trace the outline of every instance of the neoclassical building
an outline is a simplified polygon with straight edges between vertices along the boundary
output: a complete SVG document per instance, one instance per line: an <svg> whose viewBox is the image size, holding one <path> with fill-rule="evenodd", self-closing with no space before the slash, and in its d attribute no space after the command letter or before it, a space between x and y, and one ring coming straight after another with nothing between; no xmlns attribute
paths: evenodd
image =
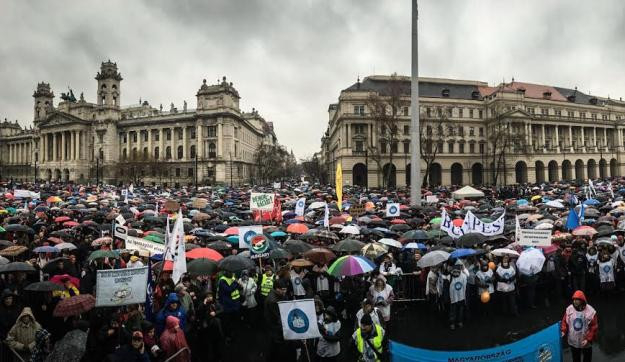
<svg viewBox="0 0 625 362"><path fill-rule="evenodd" d="M5 179L32 180L36 177L41 180L60 180L85 182L98 180L111 183L131 181L164 184L191 184L197 179L201 184L238 184L253 181L255 153L260 144L278 144L272 123L264 120L255 109L247 113L240 109L238 92L225 77L211 85L204 80L196 94L196 109L188 109L185 101L181 110L171 104L169 111L153 107L146 101L126 106L121 105L121 83L123 79L115 62L103 62L95 78L97 82L96 103L87 102L82 93L77 100L72 91L62 95L59 104L54 105L54 95L49 84L39 83L34 93L34 111L33 126L28 129L7 121L0 123L0 178Z"/></svg>
<svg viewBox="0 0 625 362"><path fill-rule="evenodd" d="M422 153L421 167L423 176L428 169L428 183L432 185L493 184L508 184L563 180L581 180L622 175L624 171L625 101L587 94L575 89L519 82L514 81L490 87L486 82L447 79L421 78L419 84L420 113ZM410 78L401 76L369 76L341 91L337 103L330 104L327 130L322 138L319 157L332 181L337 163L341 162L344 183L373 186L389 184L401 187L410 183ZM382 101L396 105L393 119L395 131L389 132L372 108Z"/></svg>

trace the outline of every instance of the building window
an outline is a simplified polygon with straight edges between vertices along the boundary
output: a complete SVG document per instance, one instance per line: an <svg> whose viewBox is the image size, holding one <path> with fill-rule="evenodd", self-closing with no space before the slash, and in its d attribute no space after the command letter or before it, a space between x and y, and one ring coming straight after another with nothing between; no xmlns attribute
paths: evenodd
<svg viewBox="0 0 625 362"><path fill-rule="evenodd" d="M365 114L364 105L354 105L354 114L359 115L363 115Z"/></svg>
<svg viewBox="0 0 625 362"><path fill-rule="evenodd" d="M196 137L196 132L195 128L191 128L190 134L190 138L193 139L197 138Z"/></svg>
<svg viewBox="0 0 625 362"><path fill-rule="evenodd" d="M403 131L404 133L404 135L409 135L410 133L410 126L408 125L404 125Z"/></svg>
<svg viewBox="0 0 625 362"><path fill-rule="evenodd" d="M448 145L448 153L454 153L454 144L453 142L449 142Z"/></svg>
<svg viewBox="0 0 625 362"><path fill-rule="evenodd" d="M458 116L459 118L463 118L464 116L464 110L463 108L459 108L458 111Z"/></svg>
<svg viewBox="0 0 625 362"><path fill-rule="evenodd" d="M548 115L548 109L544 108L541 108L541 115Z"/></svg>
<svg viewBox="0 0 625 362"><path fill-rule="evenodd" d="M458 135L460 136L464 136L464 130L463 126L458 126Z"/></svg>
<svg viewBox="0 0 625 362"><path fill-rule="evenodd" d="M238 140L238 129L239 131L238 127L234 127L234 138L237 138Z"/></svg>
<svg viewBox="0 0 625 362"><path fill-rule="evenodd" d="M189 177L193 177L193 168L188 168L187 172L187 176Z"/></svg>
<svg viewBox="0 0 625 362"><path fill-rule="evenodd" d="M607 115L606 114L602 114L602 120L604 120L604 121L608 119Z"/></svg>
<svg viewBox="0 0 625 362"><path fill-rule="evenodd" d="M171 129L167 129L166 132L166 140L169 141L171 140Z"/></svg>
<svg viewBox="0 0 625 362"><path fill-rule="evenodd" d="M443 153L444 151L444 145L443 141L439 141L437 144L437 152Z"/></svg>
<svg viewBox="0 0 625 362"><path fill-rule="evenodd" d="M209 137L216 137L216 127L214 126L209 126L208 128L207 126L208 136Z"/></svg>
<svg viewBox="0 0 625 362"><path fill-rule="evenodd" d="M364 150L363 145L363 141L358 140L356 141L355 142L355 151L358 152L363 152Z"/></svg>
<svg viewBox="0 0 625 362"><path fill-rule="evenodd" d="M556 110L555 113L556 116L561 117L562 113L561 115L561 110Z"/></svg>
<svg viewBox="0 0 625 362"><path fill-rule="evenodd" d="M365 134L365 124L354 124L353 126L353 130L354 134Z"/></svg>
<svg viewBox="0 0 625 362"><path fill-rule="evenodd" d="M582 119L585 119L586 117L586 112L580 112L580 115Z"/></svg>
<svg viewBox="0 0 625 362"><path fill-rule="evenodd" d="M403 144L403 153L407 154L410 153L410 141L404 141ZM432 141L428 140L429 146L431 150L431 142Z"/></svg>
<svg viewBox="0 0 625 362"><path fill-rule="evenodd" d="M398 153L398 146L397 142L392 142L391 145L391 152L394 153Z"/></svg>
<svg viewBox="0 0 625 362"><path fill-rule="evenodd" d="M480 154L484 154L485 152L485 148L483 143L480 143L479 146Z"/></svg>
<svg viewBox="0 0 625 362"><path fill-rule="evenodd" d="M214 143L209 143L208 147L209 155L208 157L212 159L216 158L216 147Z"/></svg>
<svg viewBox="0 0 625 362"><path fill-rule="evenodd" d="M155 147L154 152L154 159L157 160L159 159L159 147Z"/></svg>
<svg viewBox="0 0 625 362"><path fill-rule="evenodd" d="M123 143L127 143L127 134L123 134Z"/></svg>
<svg viewBox="0 0 625 362"><path fill-rule="evenodd" d="M145 131L143 132L142 133L143 137L143 141L147 142L148 140L149 131Z"/></svg>
<svg viewBox="0 0 625 362"><path fill-rule="evenodd" d="M382 154L386 154L387 150L387 146L386 141L380 141L380 146L381 152Z"/></svg>
<svg viewBox="0 0 625 362"><path fill-rule="evenodd" d="M196 155L196 146L194 145L193 144L190 148L190 155L191 159L195 159Z"/></svg>
<svg viewBox="0 0 625 362"><path fill-rule="evenodd" d="M484 129L483 127L479 127L479 136L482 136L483 138L484 134Z"/></svg>
<svg viewBox="0 0 625 362"><path fill-rule="evenodd" d="M464 148L465 144L463 143L459 143L459 153L463 154L464 152Z"/></svg>
<svg viewBox="0 0 625 362"><path fill-rule="evenodd" d="M430 136L432 135L432 128L429 124L426 128L426 134Z"/></svg>
<svg viewBox="0 0 625 362"><path fill-rule="evenodd" d="M133 148L132 151L131 158L132 160L136 160L137 158L137 148Z"/></svg>
<svg viewBox="0 0 625 362"><path fill-rule="evenodd" d="M535 113L535 109L532 107L527 107L527 113L531 115L534 115Z"/></svg>
<svg viewBox="0 0 625 362"><path fill-rule="evenodd" d="M148 159L148 148L146 147L144 147L143 152L143 159L146 160Z"/></svg>
<svg viewBox="0 0 625 362"><path fill-rule="evenodd" d="M132 132L132 142L137 142L137 132Z"/></svg>
<svg viewBox="0 0 625 362"><path fill-rule="evenodd" d="M154 132L154 139L155 141L159 141L160 137L160 136L159 132Z"/></svg>
<svg viewBox="0 0 625 362"><path fill-rule="evenodd" d="M475 153L475 145L474 143L470 143L469 146L469 151L471 154Z"/></svg>
<svg viewBox="0 0 625 362"><path fill-rule="evenodd" d="M178 159L182 159L183 157L183 146L178 146L177 151L177 157Z"/></svg>
<svg viewBox="0 0 625 362"><path fill-rule="evenodd" d="M483 111L481 110L479 110L478 113L478 118L482 119L483 115Z"/></svg>
<svg viewBox="0 0 625 362"><path fill-rule="evenodd" d="M175 175L176 177L180 177L181 173L181 172L180 168L176 168L175 171Z"/></svg>
<svg viewBox="0 0 625 362"><path fill-rule="evenodd" d="M171 147L169 146L166 147L166 152L165 159L169 160L170 158L171 160Z"/></svg>
<svg viewBox="0 0 625 362"><path fill-rule="evenodd" d="M469 118L473 118L474 116L474 111L473 109L469 109Z"/></svg>
<svg viewBox="0 0 625 362"><path fill-rule="evenodd" d="M408 116L409 114L409 108L407 107L403 107L403 116Z"/></svg>
<svg viewBox="0 0 625 362"><path fill-rule="evenodd" d="M450 107L449 106L446 110L447 115L450 119L453 115L452 108Z"/></svg>
<svg viewBox="0 0 625 362"><path fill-rule="evenodd" d="M431 108L429 107L426 108L426 113L427 117L431 117Z"/></svg>
<svg viewBox="0 0 625 362"><path fill-rule="evenodd" d="M469 136L474 136L474 127L470 127L469 130Z"/></svg>
<svg viewBox="0 0 625 362"><path fill-rule="evenodd" d="M176 131L175 129L175 133L177 130L177 136L178 138L176 139L181 140L183 139L183 133L181 129L177 129Z"/></svg>
<svg viewBox="0 0 625 362"><path fill-rule="evenodd" d="M99 151L99 159L102 161L104 161L104 152L102 148L100 148Z"/></svg>

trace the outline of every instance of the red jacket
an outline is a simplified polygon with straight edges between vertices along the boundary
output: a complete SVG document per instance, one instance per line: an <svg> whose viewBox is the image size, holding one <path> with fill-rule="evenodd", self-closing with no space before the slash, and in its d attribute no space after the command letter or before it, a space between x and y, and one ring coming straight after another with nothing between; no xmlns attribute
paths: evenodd
<svg viewBox="0 0 625 362"><path fill-rule="evenodd" d="M561 326L561 332L567 336L567 340L570 345L577 348L582 348L581 344L583 340L586 340L588 344L592 343L596 338L598 330L598 320L595 309L588 305L581 311L576 311L572 303L567 308L562 319ZM576 291L573 296L573 299L578 299L586 303L586 299L584 293L580 291Z"/></svg>

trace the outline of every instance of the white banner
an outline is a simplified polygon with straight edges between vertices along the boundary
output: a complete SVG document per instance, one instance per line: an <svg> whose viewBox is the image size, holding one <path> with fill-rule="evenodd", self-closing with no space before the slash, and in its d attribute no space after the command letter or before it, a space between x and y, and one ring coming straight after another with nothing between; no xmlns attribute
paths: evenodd
<svg viewBox="0 0 625 362"><path fill-rule="evenodd" d="M430 196L426 196L426 203L437 203L439 201L437 196L436 195L432 195Z"/></svg>
<svg viewBox="0 0 625 362"><path fill-rule="evenodd" d="M451 218L444 208L441 215L441 230L447 232L448 235L453 238L458 238L464 234L473 233L479 233L486 236L492 236L502 234L504 230L505 212L495 221L488 223L483 222L470 211L468 211L463 221L462 226L454 226Z"/></svg>
<svg viewBox="0 0 625 362"><path fill-rule="evenodd" d="M146 295L148 278L148 267L143 267L139 268L132 268L105 270L98 270L96 282L96 307L115 306L144 303L146 299Z"/></svg>
<svg viewBox="0 0 625 362"><path fill-rule="evenodd" d="M126 221L126 219L120 214L114 219L121 225L125 225Z"/></svg>
<svg viewBox="0 0 625 362"><path fill-rule="evenodd" d="M238 226L239 232L239 248L250 248L251 240L254 236L263 234L263 229L261 225L256 225L252 226Z"/></svg>
<svg viewBox="0 0 625 362"><path fill-rule="evenodd" d="M271 193L251 193L250 202L250 210L254 210L271 211L273 210L275 194Z"/></svg>
<svg viewBox="0 0 625 362"><path fill-rule="evenodd" d="M399 217L400 215L400 204L398 203L387 203L386 206L386 216L389 217Z"/></svg>
<svg viewBox="0 0 625 362"><path fill-rule="evenodd" d="M314 299L306 299L302 300L297 300L280 302L278 303L282 324L283 336L285 340L299 340L303 339L316 338L320 337L316 316L314 303Z"/></svg>
<svg viewBox="0 0 625 362"><path fill-rule="evenodd" d="M518 229L518 233L517 238L519 244L523 246L535 246L533 247L541 246L546 247L551 245L552 241L552 230L548 229L549 230L523 229Z"/></svg>
<svg viewBox="0 0 625 362"><path fill-rule="evenodd" d="M273 184L273 188L276 189L280 189L281 187L281 182L274 182Z"/></svg>
<svg viewBox="0 0 625 362"><path fill-rule="evenodd" d="M40 198L40 193L37 193L29 191L30 190L15 189L13 192L14 197L17 198L29 198L36 199Z"/></svg>
<svg viewBox="0 0 625 362"><path fill-rule="evenodd" d="M300 198L296 203L295 212L297 216L304 216L306 198Z"/></svg>
<svg viewBox="0 0 625 362"><path fill-rule="evenodd" d="M127 236L125 242L125 248L131 250L138 250L147 252L152 255L157 254L163 254L165 251L165 245L141 238L137 237Z"/></svg>

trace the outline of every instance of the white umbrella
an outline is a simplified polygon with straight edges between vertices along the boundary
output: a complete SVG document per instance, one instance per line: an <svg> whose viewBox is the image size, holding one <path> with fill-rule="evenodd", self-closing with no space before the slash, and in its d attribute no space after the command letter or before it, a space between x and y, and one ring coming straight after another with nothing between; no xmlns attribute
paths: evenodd
<svg viewBox="0 0 625 362"><path fill-rule="evenodd" d="M548 201L545 205L552 208L562 209L566 207L562 204L562 202L555 200L551 200L553 201Z"/></svg>
<svg viewBox="0 0 625 362"><path fill-rule="evenodd" d="M505 248L501 248L491 251L491 253L496 256L502 257L505 255L509 256L510 257L519 257L520 254L514 250Z"/></svg>
<svg viewBox="0 0 625 362"><path fill-rule="evenodd" d="M0 265L4 265L9 264L10 260L2 256L0 256Z"/></svg>
<svg viewBox="0 0 625 362"><path fill-rule="evenodd" d="M378 240L379 243L390 246L398 248L402 248L402 244L398 241L393 239L388 238L385 238Z"/></svg>
<svg viewBox="0 0 625 362"><path fill-rule="evenodd" d="M535 248L531 248L522 252L519 257L516 263L518 269L520 273L527 275L534 275L538 273L542 270L545 258L541 250Z"/></svg>
<svg viewBox="0 0 625 362"><path fill-rule="evenodd" d="M552 224L545 222L536 226L534 229L541 230L546 230L551 229L553 228L553 224Z"/></svg>
<svg viewBox="0 0 625 362"><path fill-rule="evenodd" d="M442 250L437 250L428 253L423 256L417 263L419 267L423 268L435 266L449 259L450 254Z"/></svg>
<svg viewBox="0 0 625 362"><path fill-rule="evenodd" d="M60 250L65 250L63 249L72 250L77 249L77 247L73 244L68 242L64 242L62 243L56 244L55 247Z"/></svg>
<svg viewBox="0 0 625 362"><path fill-rule="evenodd" d="M340 230L340 233L347 234L355 235L359 235L360 233L360 231L358 227L353 225L349 225L344 227Z"/></svg>
<svg viewBox="0 0 625 362"><path fill-rule="evenodd" d="M321 202L317 201L310 204L308 208L311 209L316 209L325 207L326 203L325 202Z"/></svg>

